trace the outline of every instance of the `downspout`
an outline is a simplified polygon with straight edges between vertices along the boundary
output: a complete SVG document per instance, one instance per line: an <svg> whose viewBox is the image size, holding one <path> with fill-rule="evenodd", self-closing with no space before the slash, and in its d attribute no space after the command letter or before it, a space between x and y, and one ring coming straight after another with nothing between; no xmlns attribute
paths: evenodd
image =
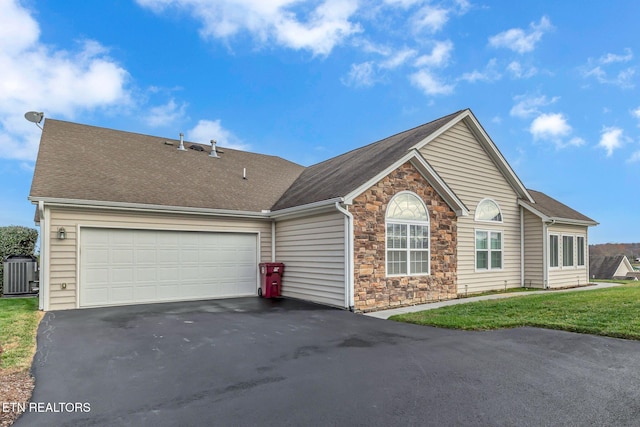
<svg viewBox="0 0 640 427"><path fill-rule="evenodd" d="M354 267L355 269L353 249L354 245L354 238L353 215L348 210L341 206L340 202L336 202L335 206L337 210L345 215L345 235L344 239L345 251L345 257L347 261L344 266L345 274L345 283L346 289L345 302L350 311L354 311Z"/></svg>
<svg viewBox="0 0 640 427"><path fill-rule="evenodd" d="M525 287L525 250L524 243L525 245L524 237L525 239L524 220L524 208L520 205L520 253L521 283L521 287Z"/></svg>
<svg viewBox="0 0 640 427"><path fill-rule="evenodd" d="M272 220L271 225L271 262L276 262L276 225L275 220Z"/></svg>
<svg viewBox="0 0 640 427"><path fill-rule="evenodd" d="M543 221L543 288L548 289L549 272L548 243L548 224Z"/></svg>
<svg viewBox="0 0 640 427"><path fill-rule="evenodd" d="M49 261L48 263L49 255L49 229L48 218L45 217L44 201L38 201L38 207L40 223L40 235L41 239L40 246L40 255L39 288L39 310L48 310L48 298L49 290L48 277Z"/></svg>
<svg viewBox="0 0 640 427"><path fill-rule="evenodd" d="M553 225L557 222L554 219L549 222L543 222L543 251L544 273L544 289L550 289L549 276L549 262L548 255L549 257L548 244L548 225Z"/></svg>

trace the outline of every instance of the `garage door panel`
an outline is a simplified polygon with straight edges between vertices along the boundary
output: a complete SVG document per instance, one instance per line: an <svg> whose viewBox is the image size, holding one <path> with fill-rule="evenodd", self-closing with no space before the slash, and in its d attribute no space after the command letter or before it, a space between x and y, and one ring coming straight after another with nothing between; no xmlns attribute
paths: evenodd
<svg viewBox="0 0 640 427"><path fill-rule="evenodd" d="M157 299L157 295L156 286L153 284L145 286L143 285L139 285L134 288L134 294L135 292L134 298L138 301L152 301Z"/></svg>
<svg viewBox="0 0 640 427"><path fill-rule="evenodd" d="M114 303L125 303L129 301L133 300L133 288L129 286L124 287L116 286L112 286L109 290L110 297Z"/></svg>
<svg viewBox="0 0 640 427"><path fill-rule="evenodd" d="M180 276L179 273L179 269L176 267L166 267L161 267L157 269L158 273L158 282L169 282L171 283L179 281Z"/></svg>
<svg viewBox="0 0 640 427"><path fill-rule="evenodd" d="M80 306L91 306L127 304L146 302L255 295L257 290L257 234L190 232L82 228L81 233L81 253Z"/></svg>
<svg viewBox="0 0 640 427"><path fill-rule="evenodd" d="M155 248L143 248L135 251L135 259L137 264L142 263L157 264L157 259L156 252Z"/></svg>
<svg viewBox="0 0 640 427"><path fill-rule="evenodd" d="M134 261L134 251L127 248L118 248L116 249L111 249L109 255L110 256L109 261L112 265L114 263L123 264L132 264Z"/></svg>

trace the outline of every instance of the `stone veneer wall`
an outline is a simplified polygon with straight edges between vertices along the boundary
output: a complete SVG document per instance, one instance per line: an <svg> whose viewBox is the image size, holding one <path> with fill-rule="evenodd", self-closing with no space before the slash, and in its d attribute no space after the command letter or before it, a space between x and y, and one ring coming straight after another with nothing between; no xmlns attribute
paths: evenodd
<svg viewBox="0 0 640 427"><path fill-rule="evenodd" d="M357 197L349 208L354 217L355 287L355 310L361 312L455 298L457 294L456 272L457 260L457 218L456 214L415 168L410 162L403 165ZM430 219L431 274L427 276L386 277L385 252L386 240L385 217L387 205L394 195L402 191L410 191L418 195L426 204Z"/></svg>

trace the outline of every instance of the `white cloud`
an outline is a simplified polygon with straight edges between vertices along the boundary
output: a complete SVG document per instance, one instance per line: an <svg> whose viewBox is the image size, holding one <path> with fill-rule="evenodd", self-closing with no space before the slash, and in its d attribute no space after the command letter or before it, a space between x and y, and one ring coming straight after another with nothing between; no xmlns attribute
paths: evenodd
<svg viewBox="0 0 640 427"><path fill-rule="evenodd" d="M184 117L187 105L187 103L177 104L174 99L170 99L166 104L150 108L148 114L144 119L149 126L154 127L166 126L174 123Z"/></svg>
<svg viewBox="0 0 640 427"><path fill-rule="evenodd" d="M634 79L636 72L635 68L630 67L620 71L612 77L600 65L582 72L585 78L594 77L600 84L610 84L625 89L630 89L635 87L635 79Z"/></svg>
<svg viewBox="0 0 640 427"><path fill-rule="evenodd" d="M631 115L637 119L640 120L640 107L637 108L631 111ZM640 122L639 125L640 127Z"/></svg>
<svg viewBox="0 0 640 427"><path fill-rule="evenodd" d="M208 120L200 120L194 128L186 132L186 139L190 141L208 145L212 139L217 141L217 142L221 147L242 150L248 150L251 146L245 143L231 132L228 130L223 128L220 119L214 121Z"/></svg>
<svg viewBox="0 0 640 427"><path fill-rule="evenodd" d="M412 18L412 26L414 32L419 32L426 31L430 33L434 33L442 29L448 21L449 10L428 5L419 10Z"/></svg>
<svg viewBox="0 0 640 427"><path fill-rule="evenodd" d="M416 51L412 49L406 48L399 51L385 61L383 61L380 65L381 68L389 69L393 69L398 67L402 65L408 61L408 60L416 55Z"/></svg>
<svg viewBox="0 0 640 427"><path fill-rule="evenodd" d="M541 39L544 34L554 28L553 27L548 17L543 16L538 23L532 22L529 26L530 28L528 32L520 28L513 28L490 37L489 44L494 47L501 48L499 47L507 48L521 54L533 51L536 45Z"/></svg>
<svg viewBox="0 0 640 427"><path fill-rule="evenodd" d="M510 115L514 117L527 118L540 113L540 107L548 106L558 101L560 97L554 97L548 100L545 95L533 97L526 95L515 96L514 100L518 100L518 103L514 105L510 111Z"/></svg>
<svg viewBox="0 0 640 427"><path fill-rule="evenodd" d="M624 51L625 53L621 55L610 53L605 54L599 59L599 63L604 64L614 63L619 62L627 62L633 59L633 51L629 48L625 48Z"/></svg>
<svg viewBox="0 0 640 427"><path fill-rule="evenodd" d="M427 95L431 96L436 95L446 95L452 93L455 87L455 86L444 83L430 71L426 69L422 69L410 76L410 81Z"/></svg>
<svg viewBox="0 0 640 427"><path fill-rule="evenodd" d="M219 0L214 2L205 0L137 0L138 4L159 13L171 8L188 11L203 24L200 31L202 38L227 39L241 32L246 31L262 44L275 43L281 46L297 50L309 50L315 55L327 55L347 38L362 31L360 26L350 21L358 6L357 0L325 0L312 9L306 8L297 0Z"/></svg>
<svg viewBox="0 0 640 427"><path fill-rule="evenodd" d="M419 56L413 64L417 67L442 67L448 65L454 46L450 39L445 41L441 41L435 42L433 49L429 54Z"/></svg>
<svg viewBox="0 0 640 427"><path fill-rule="evenodd" d="M633 53L631 49L626 48L623 55L608 53L597 59L589 58L586 66L582 67L582 74L584 78L594 78L600 83L614 85L624 89L630 89L635 87L636 67L633 66L622 69L615 70L616 64L628 62L633 59Z"/></svg>
<svg viewBox="0 0 640 427"><path fill-rule="evenodd" d="M464 73L459 79L464 80L470 83L474 83L478 81L491 82L498 81L502 76L496 69L497 60L494 58L488 62L483 71L474 70L474 71L468 73Z"/></svg>
<svg viewBox="0 0 640 427"><path fill-rule="evenodd" d="M127 105L131 102L130 94L125 86L129 78L128 72L109 57L105 48L95 41L84 41L76 52L54 49L39 42L39 25L27 10L14 1L0 1L0 157L32 161L36 158L40 132L34 125L25 121L23 117L24 112L31 110L44 111L47 117L56 115L70 120L83 111Z"/></svg>
<svg viewBox="0 0 640 427"><path fill-rule="evenodd" d="M553 113L549 114L541 114L532 121L529 130L535 140L544 140L553 143L558 150L570 146L579 146L584 145L585 141L581 138L577 137L572 137L567 141L564 140L571 135L573 131L566 118L562 113Z"/></svg>
<svg viewBox="0 0 640 427"><path fill-rule="evenodd" d="M622 146L625 140L622 129L615 127L604 127L601 133L601 137L598 146L605 149L607 153L607 157L611 157L614 151Z"/></svg>
<svg viewBox="0 0 640 427"><path fill-rule="evenodd" d="M520 79L524 79L532 77L537 74L538 70L534 67L530 67L526 69L517 61L513 61L507 66L507 70L513 78Z"/></svg>
<svg viewBox="0 0 640 427"><path fill-rule="evenodd" d="M568 124L566 119L563 114L559 113L553 114L541 114L533 121L530 127L530 131L535 139L552 138L566 136L570 134L572 130L571 126Z"/></svg>
<svg viewBox="0 0 640 427"><path fill-rule="evenodd" d="M629 163L640 162L640 150L633 152L632 154L627 161Z"/></svg>
<svg viewBox="0 0 640 427"><path fill-rule="evenodd" d="M370 61L359 64L352 64L349 72L347 76L342 78L341 81L344 85L354 87L369 87L376 83L376 73L374 67L374 63Z"/></svg>
<svg viewBox="0 0 640 427"><path fill-rule="evenodd" d="M405 9L418 3L420 3L424 0L384 0L385 4L393 6L397 6L405 8Z"/></svg>

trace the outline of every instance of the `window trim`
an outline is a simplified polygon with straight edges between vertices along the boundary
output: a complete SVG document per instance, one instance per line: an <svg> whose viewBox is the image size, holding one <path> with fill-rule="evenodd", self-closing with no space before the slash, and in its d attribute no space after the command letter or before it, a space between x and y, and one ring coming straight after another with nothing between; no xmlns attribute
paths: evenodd
<svg viewBox="0 0 640 427"><path fill-rule="evenodd" d="M549 232L547 235L548 245L547 251L548 255L547 263L549 270L569 270L586 269L587 255L587 235L578 233ZM572 246L573 257L571 265L564 265L564 237L571 237L573 242ZM558 266L551 266L552 253L551 250L551 237L553 236L557 237L557 258ZM578 247L579 249L578 239L583 239L583 264L579 264L579 260Z"/></svg>
<svg viewBox="0 0 640 427"><path fill-rule="evenodd" d="M503 229L493 229L475 228L473 238L474 236L474 268L475 272L481 273L486 272L496 272L504 270L504 259L505 245L504 234L505 234ZM478 268L477 262L478 262L477 255L478 251L477 246L477 232L486 232L488 241L487 256L487 263L488 267L486 269L482 268ZM501 247L500 251L501 255L501 268L491 268L491 252L497 252L497 250L492 250L490 246L491 238L491 233L500 234L501 236Z"/></svg>
<svg viewBox="0 0 640 427"><path fill-rule="evenodd" d="M499 203L491 198L484 198L478 202L475 209L474 214L474 221L483 223L492 224L500 224L504 223L504 217ZM500 214L500 221L492 220L478 219L478 213L479 209L478 209L480 205L488 201L494 203L498 209Z"/></svg>
<svg viewBox="0 0 640 427"><path fill-rule="evenodd" d="M575 259L575 246L576 242L575 235L571 234L562 234L562 268L576 268ZM565 238L571 238L571 244L566 246L570 247L566 250L571 250L571 255L570 260L571 264L565 264Z"/></svg>
<svg viewBox="0 0 640 427"><path fill-rule="evenodd" d="M385 258L384 262L385 268L385 277L404 277L431 276L431 245L432 241L431 232L430 214L426 204L417 194L411 191L402 191L395 194L389 201L385 210ZM427 221L398 219L388 218L387 213L388 207L395 198L403 194L410 194L420 201L427 215ZM406 227L407 244L407 248L393 248L389 249L388 244L388 225L394 224ZM390 250L393 251L399 251L404 250L406 253L406 274L390 274L388 266L388 254ZM410 239L410 229L412 225L415 226L422 226L427 228L428 238L428 248L411 248ZM428 252L427 273L411 273L411 252Z"/></svg>

